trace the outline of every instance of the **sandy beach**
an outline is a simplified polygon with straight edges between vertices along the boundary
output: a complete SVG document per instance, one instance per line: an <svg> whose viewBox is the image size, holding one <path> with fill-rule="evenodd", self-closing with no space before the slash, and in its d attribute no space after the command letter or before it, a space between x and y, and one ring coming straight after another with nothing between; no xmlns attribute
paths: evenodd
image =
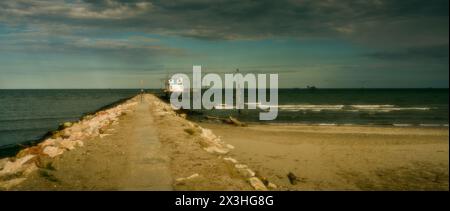
<svg viewBox="0 0 450 211"><path fill-rule="evenodd" d="M246 163L259 174L278 185L280 190L448 190L449 155L448 128L376 127L338 126L269 125L251 125L247 127L238 127L223 125L202 123L202 126L211 129L225 141L237 147L231 152L231 156ZM297 184L292 185L286 175L290 172L297 176L298 180Z"/></svg>
<svg viewBox="0 0 450 211"><path fill-rule="evenodd" d="M15 157L2 159L0 163L0 190L448 190L449 153L448 136L448 128L376 127L345 126L263 125L251 125L244 127L223 124L197 123L187 120L185 114L175 112L169 105L153 95L148 94L141 96L137 96L112 108L101 111L73 123L68 123L66 128L55 132L52 137L35 146L21 150Z"/></svg>

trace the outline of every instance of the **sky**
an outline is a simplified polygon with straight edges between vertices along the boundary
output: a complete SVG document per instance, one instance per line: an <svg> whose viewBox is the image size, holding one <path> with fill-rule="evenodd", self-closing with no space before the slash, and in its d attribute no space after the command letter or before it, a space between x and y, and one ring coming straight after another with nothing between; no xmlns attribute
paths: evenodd
<svg viewBox="0 0 450 211"><path fill-rule="evenodd" d="M278 73L280 88L302 88L312 85L322 88L449 88L449 0L236 0L65 0L1 0L0 5L0 89L32 88L140 88L142 79L146 88L161 88L165 78L175 73L190 73L193 65L201 65L204 73L233 73L238 67L242 73Z"/></svg>

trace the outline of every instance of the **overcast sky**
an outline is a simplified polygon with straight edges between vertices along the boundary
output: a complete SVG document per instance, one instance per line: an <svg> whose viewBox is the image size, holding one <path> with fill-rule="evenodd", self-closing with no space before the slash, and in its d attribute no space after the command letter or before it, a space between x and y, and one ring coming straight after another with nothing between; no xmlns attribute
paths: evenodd
<svg viewBox="0 0 450 211"><path fill-rule="evenodd" d="M179 0L175 1L159 0L0 0L0 88L138 88L141 78L147 87L161 88L161 80L169 74L192 71L192 65L202 65L206 73L229 73L238 68L245 73L279 73L279 87L304 87L311 85L328 88L375 87L449 87L449 0L253 0Z"/></svg>

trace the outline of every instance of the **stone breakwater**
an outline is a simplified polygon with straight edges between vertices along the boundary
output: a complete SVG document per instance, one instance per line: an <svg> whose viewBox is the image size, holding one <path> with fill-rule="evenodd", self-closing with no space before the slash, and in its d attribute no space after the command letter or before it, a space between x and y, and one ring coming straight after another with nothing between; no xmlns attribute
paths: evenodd
<svg viewBox="0 0 450 211"><path fill-rule="evenodd" d="M62 154L67 151L74 150L75 148L84 146L84 142L89 140L98 136L102 137L108 135L105 128L110 125L118 124L119 118L122 115L128 112L132 112L132 110L137 104L137 100L135 96L134 98L128 100L123 103L108 109L97 112L92 115L87 115L77 122L72 123L68 122L63 124L61 130L53 132L51 136L35 146L29 147L19 151L15 157L4 158L0 160L0 189L8 189L17 185L24 181L30 173L45 167L41 160L45 158L54 158Z"/></svg>
<svg viewBox="0 0 450 211"><path fill-rule="evenodd" d="M219 168L221 173L209 179L221 181L228 185L234 180L223 180L230 177L229 170L240 176L236 178L243 184L256 190L276 189L275 185L270 183L247 166L230 156L230 152L235 147L226 143L210 129L204 128L186 119L186 115L173 110L171 106L153 95L145 95L146 102L151 109L151 115L163 124L168 126L155 125L160 137L169 141L164 142L175 151L178 146L168 144L175 142L179 145L180 149L185 150L184 155L180 157L179 153L170 154L176 161L174 166L192 164L188 159L199 159L195 163L209 162L199 166L212 166L205 169L197 167L198 172L191 172L192 168L178 171L177 178L173 183L184 183L200 179L215 168ZM53 132L52 136L46 139L37 145L21 150L16 156L0 160L0 190L8 190L24 182L32 173L52 168L50 161L60 160L67 157L59 157L66 152L81 147L91 147L94 140L103 139L107 140L106 136L110 135L110 125L124 124L125 118L119 118L123 114L141 115L137 112L140 95L114 107L100 111L92 115L87 115L77 122L64 124L60 130ZM235 188L239 190L244 187L236 184ZM205 184L214 185L209 180L205 180ZM124 131L116 130L115 135L119 134ZM208 189L205 185L201 187ZM240 179L244 178L246 182Z"/></svg>

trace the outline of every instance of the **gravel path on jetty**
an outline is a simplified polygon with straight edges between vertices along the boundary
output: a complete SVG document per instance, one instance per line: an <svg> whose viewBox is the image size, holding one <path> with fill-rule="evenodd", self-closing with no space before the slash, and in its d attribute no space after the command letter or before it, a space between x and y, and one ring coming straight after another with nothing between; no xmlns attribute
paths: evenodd
<svg viewBox="0 0 450 211"><path fill-rule="evenodd" d="M84 128L82 134L72 133L78 125L92 125L92 120L81 121L67 129L71 134L47 140L34 148L24 150L15 157L3 162L3 166L0 166L0 189L13 190L251 190L258 189L252 181L235 168L234 164L227 161L226 154L233 146L226 146L206 130L176 114L169 106L153 95L147 94L143 96L138 96L126 102L126 109L120 110L119 115L108 118L100 129L91 130L87 136L86 133L91 127ZM65 148L58 148L64 141L75 144ZM93 119L102 115L97 113ZM210 140L210 136L218 140Z"/></svg>

